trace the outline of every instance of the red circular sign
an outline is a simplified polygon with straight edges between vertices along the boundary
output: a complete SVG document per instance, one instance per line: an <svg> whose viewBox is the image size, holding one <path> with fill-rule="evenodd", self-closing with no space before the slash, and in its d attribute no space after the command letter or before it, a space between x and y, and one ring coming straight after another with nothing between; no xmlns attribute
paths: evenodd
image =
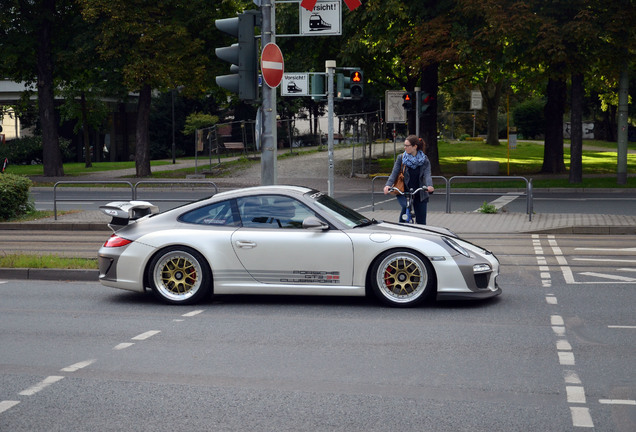
<svg viewBox="0 0 636 432"><path fill-rule="evenodd" d="M275 88L279 86L282 80L284 72L284 62L282 53L279 47L273 43L269 43L262 49L261 62L261 68L264 82L271 88Z"/></svg>

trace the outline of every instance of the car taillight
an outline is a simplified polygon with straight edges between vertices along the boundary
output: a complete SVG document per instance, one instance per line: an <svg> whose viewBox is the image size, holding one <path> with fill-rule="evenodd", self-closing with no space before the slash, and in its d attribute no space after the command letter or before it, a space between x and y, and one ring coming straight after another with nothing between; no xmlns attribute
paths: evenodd
<svg viewBox="0 0 636 432"><path fill-rule="evenodd" d="M121 237L115 234L114 234L104 243L103 247L120 247L125 246L131 243L132 243L132 241Z"/></svg>

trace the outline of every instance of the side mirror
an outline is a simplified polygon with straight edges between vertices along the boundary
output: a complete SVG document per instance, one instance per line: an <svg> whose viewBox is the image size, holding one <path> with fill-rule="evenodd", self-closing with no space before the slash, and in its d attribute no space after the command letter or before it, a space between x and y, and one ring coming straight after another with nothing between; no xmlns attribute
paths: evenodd
<svg viewBox="0 0 636 432"><path fill-rule="evenodd" d="M317 230L328 230L329 228L328 224L325 223L316 217L314 216L310 216L303 220L302 226L304 229Z"/></svg>

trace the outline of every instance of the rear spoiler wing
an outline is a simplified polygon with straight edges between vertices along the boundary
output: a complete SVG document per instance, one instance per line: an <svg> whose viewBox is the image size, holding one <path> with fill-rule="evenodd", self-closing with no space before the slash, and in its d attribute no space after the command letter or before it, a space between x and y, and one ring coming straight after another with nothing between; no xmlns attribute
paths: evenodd
<svg viewBox="0 0 636 432"><path fill-rule="evenodd" d="M99 207L100 211L107 215L112 217L111 222L107 225L114 231L115 231L129 224L130 221L134 221L148 215L157 214L159 213L159 208L151 203L144 201L115 201Z"/></svg>

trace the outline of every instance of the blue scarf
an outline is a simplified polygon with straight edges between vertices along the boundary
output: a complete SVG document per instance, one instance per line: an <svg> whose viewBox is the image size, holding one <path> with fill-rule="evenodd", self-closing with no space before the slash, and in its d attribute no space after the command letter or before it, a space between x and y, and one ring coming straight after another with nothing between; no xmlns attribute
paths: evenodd
<svg viewBox="0 0 636 432"><path fill-rule="evenodd" d="M404 152L402 159L403 164L410 168L416 168L424 164L426 157L422 151L418 151L416 155L414 156L406 152Z"/></svg>

